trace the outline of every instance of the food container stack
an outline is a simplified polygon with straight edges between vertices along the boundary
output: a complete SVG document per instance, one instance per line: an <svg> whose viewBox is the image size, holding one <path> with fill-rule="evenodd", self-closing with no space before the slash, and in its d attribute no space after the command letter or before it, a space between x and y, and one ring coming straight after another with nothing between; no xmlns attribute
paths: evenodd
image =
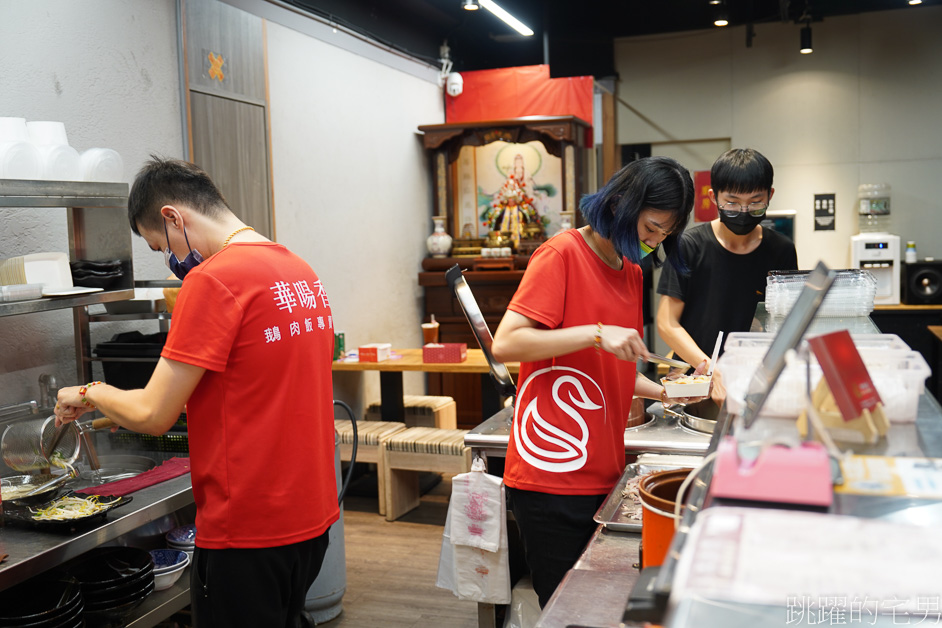
<svg viewBox="0 0 942 628"><path fill-rule="evenodd" d="M919 396L924 392L926 379L932 372L921 354L913 350L895 334L851 334L854 342L882 401L887 418L893 423L910 423L916 420ZM725 351L715 366L722 374L727 391L727 407L730 412L739 413L743 411L745 394L754 374L759 367L775 335L767 333L730 333L725 346ZM760 414L775 417L795 418L804 410L806 391L806 366L803 360L786 367L775 383L770 396ZM813 391L824 374L812 352L807 352L810 357L810 384Z"/></svg>
<svg viewBox="0 0 942 628"><path fill-rule="evenodd" d="M877 287L877 281L873 274L866 270L858 269L839 270L834 282L817 313L818 317L851 317L868 316L873 310ZM774 271L768 274L765 301L765 308L772 317L785 317L795 303L807 280L809 272Z"/></svg>

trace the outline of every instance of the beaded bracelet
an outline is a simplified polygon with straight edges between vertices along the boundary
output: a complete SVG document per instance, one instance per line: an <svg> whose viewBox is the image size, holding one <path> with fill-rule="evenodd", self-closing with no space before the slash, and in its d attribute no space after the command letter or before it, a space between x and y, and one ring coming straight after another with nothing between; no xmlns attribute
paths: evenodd
<svg viewBox="0 0 942 628"><path fill-rule="evenodd" d="M596 331L594 339L594 344L596 352L600 354L601 348L602 324L601 322L598 322Z"/></svg>
<svg viewBox="0 0 942 628"><path fill-rule="evenodd" d="M80 388L79 393L82 403L87 407L95 409L95 407L86 397L88 389L95 385L101 384L104 382L98 381L88 383Z"/></svg>

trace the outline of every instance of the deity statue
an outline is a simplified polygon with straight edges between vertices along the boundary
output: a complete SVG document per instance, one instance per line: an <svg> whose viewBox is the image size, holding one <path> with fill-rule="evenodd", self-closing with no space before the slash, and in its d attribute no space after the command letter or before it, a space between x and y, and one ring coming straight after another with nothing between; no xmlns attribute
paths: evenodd
<svg viewBox="0 0 942 628"><path fill-rule="evenodd" d="M519 248L520 240L524 237L527 226L531 224L531 232L537 225L542 232L542 222L535 206L532 192L526 178L523 155L518 154L514 157L513 168L502 186L494 196L489 208L485 212L486 221L492 231L508 231L515 248Z"/></svg>

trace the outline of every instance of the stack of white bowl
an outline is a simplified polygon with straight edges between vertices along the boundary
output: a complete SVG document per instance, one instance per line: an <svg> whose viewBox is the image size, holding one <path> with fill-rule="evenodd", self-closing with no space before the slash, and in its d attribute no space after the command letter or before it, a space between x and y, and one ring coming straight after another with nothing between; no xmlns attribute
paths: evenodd
<svg viewBox="0 0 942 628"><path fill-rule="evenodd" d="M170 587L179 579L183 572L190 562L190 556L185 552L181 550L169 549L150 550L151 557L154 563L154 590L158 591L166 589Z"/></svg>
<svg viewBox="0 0 942 628"><path fill-rule="evenodd" d="M0 117L0 178L11 179L39 179L61 181L75 181L122 182L124 175L123 161L119 153L109 148L90 148L80 155L77 150L69 145L64 123L57 121L27 121L23 118L11 117Z"/></svg>
<svg viewBox="0 0 942 628"><path fill-rule="evenodd" d="M180 550L186 552L191 560L195 546L196 530L195 524L188 524L171 530L164 536L167 542L168 548Z"/></svg>

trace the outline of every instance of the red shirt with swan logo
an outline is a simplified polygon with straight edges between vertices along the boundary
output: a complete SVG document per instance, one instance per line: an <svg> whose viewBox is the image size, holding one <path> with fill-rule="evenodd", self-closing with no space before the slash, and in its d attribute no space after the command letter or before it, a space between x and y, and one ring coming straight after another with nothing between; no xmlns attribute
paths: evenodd
<svg viewBox="0 0 942 628"><path fill-rule="evenodd" d="M616 359L613 354L590 347L571 354L540 361L521 363L513 424L504 473L505 485L518 489L565 495L607 494L616 483L625 466L624 435L635 385L636 363ZM573 228L550 239L533 254L525 274L508 308L550 329L597 324L634 328L642 334L642 275L640 267L625 259L622 270L612 269L595 254L578 231Z"/></svg>

